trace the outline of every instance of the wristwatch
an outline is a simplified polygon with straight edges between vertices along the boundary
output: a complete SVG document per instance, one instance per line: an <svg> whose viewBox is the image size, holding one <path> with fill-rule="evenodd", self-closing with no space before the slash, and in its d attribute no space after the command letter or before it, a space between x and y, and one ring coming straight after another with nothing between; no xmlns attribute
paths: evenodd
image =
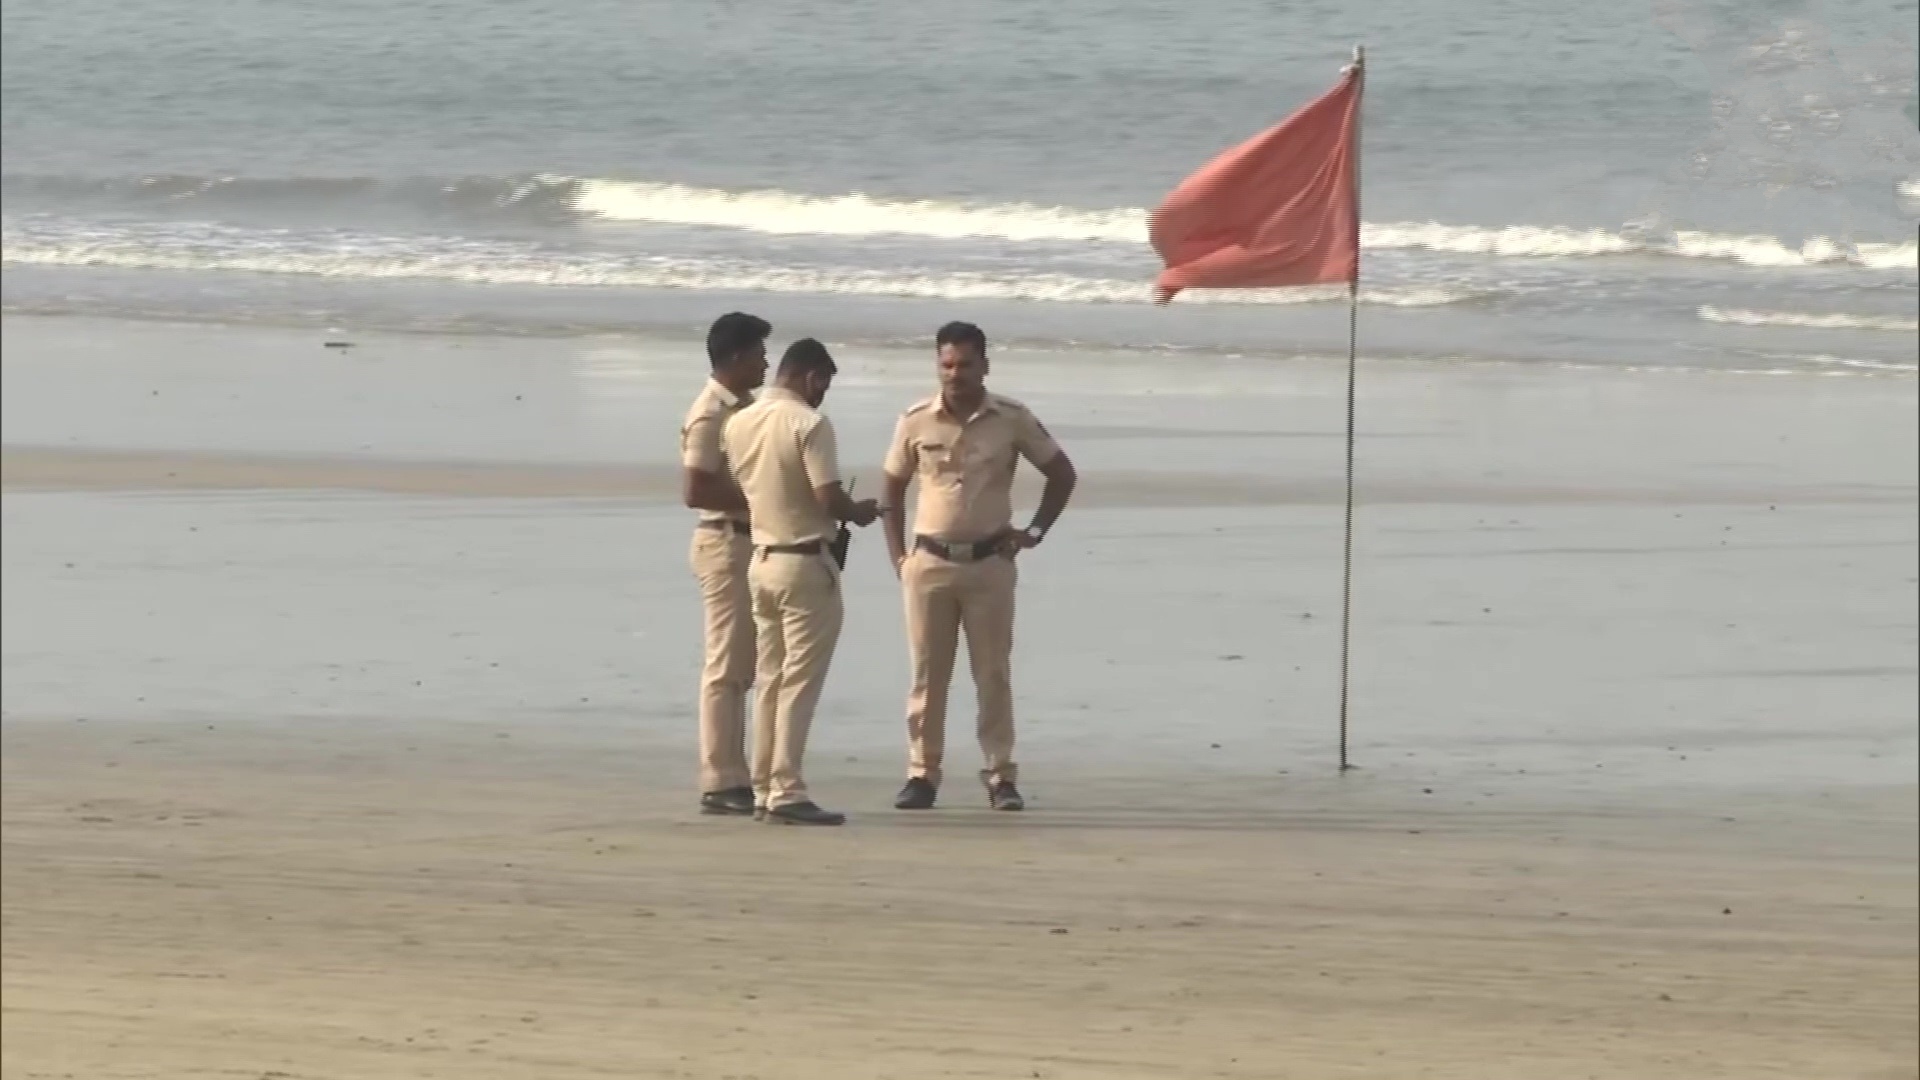
<svg viewBox="0 0 1920 1080"><path fill-rule="evenodd" d="M1037 545L1044 539L1046 531L1034 526L1030 525L1022 530L1025 536L1029 539L1032 544Z"/></svg>

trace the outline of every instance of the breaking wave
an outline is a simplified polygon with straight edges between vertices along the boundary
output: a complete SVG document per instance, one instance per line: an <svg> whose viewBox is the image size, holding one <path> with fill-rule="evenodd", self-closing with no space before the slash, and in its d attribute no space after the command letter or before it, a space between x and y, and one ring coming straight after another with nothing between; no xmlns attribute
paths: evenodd
<svg viewBox="0 0 1920 1080"><path fill-rule="evenodd" d="M174 206L324 213L343 227L373 206L438 216L483 216L546 223L665 225L739 230L778 235L856 238L892 236L945 240L1146 245L1149 212L1141 208L1079 209L1022 202L970 203L935 199L887 198L858 193L824 196L769 189L736 191L674 183L540 174L520 177L414 178L266 178L167 176L98 180L8 174L4 180L6 195ZM1639 254L1726 261L1761 267L1855 266L1882 271L1920 269L1920 250L1913 241L1852 242L1816 237L1797 244L1767 235L1736 235L1689 231L1653 234L1592 228L1522 225L1488 226L1400 222L1363 224L1362 247L1371 250L1421 250L1452 254L1526 258L1580 258Z"/></svg>
<svg viewBox="0 0 1920 1080"><path fill-rule="evenodd" d="M1739 309L1724 309L1704 304L1698 310L1698 317L1707 322L1758 327L1767 326L1819 329L1850 329L1907 332L1920 331L1920 320L1888 316L1857 315L1841 313L1820 314L1814 313L1758 311Z"/></svg>
<svg viewBox="0 0 1920 1080"><path fill-rule="evenodd" d="M1151 302L1151 282L1041 273L876 269L825 265L777 265L734 259L620 255L611 253L548 250L532 245L435 239L336 235L320 241L204 225L183 234L121 228L77 236L9 225L4 241L4 261L9 264L181 271L221 271L365 280L415 279L491 285L689 289L969 300L1012 300L1086 304ZM1197 291L1181 303L1287 305L1345 300L1344 286L1289 289ZM1440 288L1361 291L1362 303L1398 307L1425 307L1474 302L1491 294Z"/></svg>
<svg viewBox="0 0 1920 1080"><path fill-rule="evenodd" d="M771 190L735 192L687 185L579 179L574 204L582 218L599 221L712 226L779 234L855 236L892 234L942 239L987 238L1017 241L1086 241L1147 244L1148 210L1136 208L1085 210L1020 203L979 205L931 200L892 201L861 194L821 197ZM1605 230L1533 226L1480 227L1419 223L1364 223L1361 247L1376 250L1420 249L1444 253L1528 257L1584 257L1640 253L1734 261L1759 266L1783 267L1849 263L1873 269L1899 269L1920 266L1920 256L1913 242L1847 244L1819 237L1795 246L1773 237L1677 232L1668 237L1637 237Z"/></svg>

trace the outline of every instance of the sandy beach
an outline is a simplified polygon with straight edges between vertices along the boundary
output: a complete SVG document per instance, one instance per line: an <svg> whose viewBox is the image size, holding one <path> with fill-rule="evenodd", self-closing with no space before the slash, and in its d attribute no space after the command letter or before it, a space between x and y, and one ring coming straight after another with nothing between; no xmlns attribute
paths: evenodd
<svg viewBox="0 0 1920 1080"><path fill-rule="evenodd" d="M1165 357L1002 351L994 381L1039 410L1087 475L1084 497L1024 568L1016 672L1028 814L993 815L960 783L924 817L886 809L902 767L900 610L874 534L855 543L846 632L809 757L816 794L853 818L843 831L779 829L691 813L695 594L684 564L688 513L673 503L674 425L700 374L688 341L360 334L343 350L302 329L8 317L4 353L4 1048L5 1077L985 1077L1886 1078L1919 1076L1916 827L1916 385L1913 379L1369 363L1364 369L1352 774L1335 771L1341 371L1203 355L1169 379ZM851 348L829 405L853 471L868 484L895 412L925 386L924 354Z"/></svg>

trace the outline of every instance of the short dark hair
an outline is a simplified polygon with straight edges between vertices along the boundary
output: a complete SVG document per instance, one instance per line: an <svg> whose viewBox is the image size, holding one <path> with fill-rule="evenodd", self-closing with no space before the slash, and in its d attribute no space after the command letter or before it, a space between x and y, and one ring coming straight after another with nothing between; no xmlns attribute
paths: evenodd
<svg viewBox="0 0 1920 1080"><path fill-rule="evenodd" d="M951 345L972 345L983 357L986 352L987 346L985 334L977 325L962 321L952 321L940 327L936 334L936 347Z"/></svg>
<svg viewBox="0 0 1920 1080"><path fill-rule="evenodd" d="M837 367L827 348L816 339L809 337L796 340L785 350L779 365L779 373L807 374L819 373L831 376L837 373Z"/></svg>
<svg viewBox="0 0 1920 1080"><path fill-rule="evenodd" d="M731 360L739 353L764 342L771 332L771 324L759 317L742 312L735 311L724 314L714 321L707 335L706 346L710 364L716 368Z"/></svg>

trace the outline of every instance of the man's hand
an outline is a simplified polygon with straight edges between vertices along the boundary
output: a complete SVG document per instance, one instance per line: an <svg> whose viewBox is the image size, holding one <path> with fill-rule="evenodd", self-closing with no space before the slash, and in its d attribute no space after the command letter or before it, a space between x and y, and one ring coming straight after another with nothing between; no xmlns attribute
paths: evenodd
<svg viewBox="0 0 1920 1080"><path fill-rule="evenodd" d="M1002 556L1011 559L1021 551L1031 549L1039 543L1025 530L1008 526L995 540L997 552Z"/></svg>
<svg viewBox="0 0 1920 1080"><path fill-rule="evenodd" d="M877 499L852 500L840 484L836 483L815 487L814 494L817 502L832 520L851 523L863 527L870 524L884 511Z"/></svg>

